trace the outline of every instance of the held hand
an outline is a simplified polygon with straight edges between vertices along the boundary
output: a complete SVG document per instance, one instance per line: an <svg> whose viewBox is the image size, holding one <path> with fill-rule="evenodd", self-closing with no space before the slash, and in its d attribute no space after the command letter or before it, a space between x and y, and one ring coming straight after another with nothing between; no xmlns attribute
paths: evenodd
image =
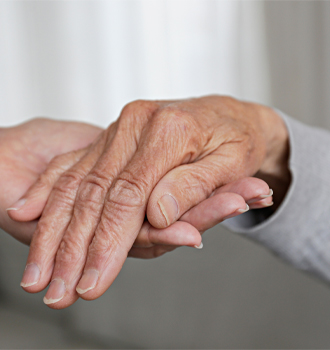
<svg viewBox="0 0 330 350"><path fill-rule="evenodd" d="M257 172L272 152L268 147L272 138L272 131L279 118L268 108L227 98L212 96L199 99L173 102L149 102L137 101L125 107L118 121L110 126L86 151L80 160L61 176L55 184L39 223L31 245L26 274L33 269L35 280L26 290L32 292L40 291L52 282L45 301L55 308L63 308L73 303L77 298L75 288L84 299L95 299L109 287L119 272L142 226L146 209L149 221L155 228L166 228L191 208L210 196L213 191L225 184ZM16 213L29 211L29 201Z"/></svg>
<svg viewBox="0 0 330 350"><path fill-rule="evenodd" d="M84 152L83 148L89 145L101 133L102 129L85 123L56 121L44 118L37 118L17 126L0 129L0 169L2 180L0 184L0 227L22 243L29 244L37 225L37 220L40 216L45 205L51 188L49 187L51 179L55 180L75 163L80 154ZM28 206L29 212L22 212L26 220L14 221L9 217L10 212L7 208L26 193L28 188L32 196L29 200L36 205ZM172 234L165 233L159 237L150 234L151 242L159 241L174 244L181 240L184 245L194 245L194 242L199 244L200 238L195 236L196 230L190 229L185 237L179 237L177 231ZM15 213L10 216L15 217Z"/></svg>
<svg viewBox="0 0 330 350"><path fill-rule="evenodd" d="M0 129L0 167L2 178L0 185L0 227L15 238L28 245L37 226L37 219L41 214L50 192L49 174L52 170L51 178L56 181L64 171L74 164L82 148L90 144L100 133L102 129L84 123L56 121L43 118L38 118L14 127ZM159 230L144 225L133 246L149 248L142 251L138 255L136 250L131 254L142 258L159 256L161 252L165 252L179 245L187 245L194 246L200 244L200 225L195 223L195 227L187 224L174 226L169 229ZM16 202L29 189L32 196L26 195L34 205L29 205L29 211L17 213L25 216L25 221L14 221L9 217L6 209L11 203ZM258 179L250 180L249 193L245 193L245 197L268 191L268 186ZM235 211L235 205L242 206L242 199L238 201L238 196L227 196L225 211ZM219 223L225 214L218 210L218 219ZM236 189L237 194L242 191L242 186ZM231 192L235 192L235 188L231 188ZM148 236L146 234L146 228L148 228ZM42 182L47 179L46 183Z"/></svg>
<svg viewBox="0 0 330 350"><path fill-rule="evenodd" d="M249 178L244 178L218 188L209 198L203 201L185 213L179 220L168 227L163 229L157 229L153 227L147 222L144 223L131 249L127 255L131 257L144 258L148 259L160 256L165 253L173 250L179 246L186 245L193 246L197 248L201 248L201 234L226 219L240 215L250 209L258 209L273 206L272 197L273 191L269 189L268 185L263 181L258 178Z"/></svg>
<svg viewBox="0 0 330 350"><path fill-rule="evenodd" d="M1 175L0 188L0 227L17 239L25 244L29 244L37 225L37 220L26 222L18 222L11 220L6 210L9 206L23 196L30 186L34 184L42 172L46 169L48 164L52 158L64 153L80 149L90 144L100 133L102 129L83 123L55 121L43 118L37 118L23 124L13 127L0 129L0 171ZM66 170L65 166L70 166L70 164L65 164L57 170L63 172ZM72 155L77 154L80 152L73 152Z"/></svg>

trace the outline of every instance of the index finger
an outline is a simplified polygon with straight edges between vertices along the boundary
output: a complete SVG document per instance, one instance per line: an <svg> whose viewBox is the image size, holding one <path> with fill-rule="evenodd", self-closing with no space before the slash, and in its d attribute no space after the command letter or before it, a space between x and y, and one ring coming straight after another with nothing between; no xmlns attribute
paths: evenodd
<svg viewBox="0 0 330 350"><path fill-rule="evenodd" d="M134 139L125 140L122 133L115 137L117 142L114 153L113 143L108 146L91 171L80 184L74 205L71 221L58 245L55 263L51 280L56 282L52 283L45 297L44 301L52 307L57 308L63 308L73 303L76 299L76 287L85 266L85 273L77 291L84 293L96 287L93 299L101 295L110 285L118 274L141 227L145 216L145 211L149 196L155 185L166 172L181 163L186 155L191 153L197 143L189 143L184 137L173 137L173 133L177 135L175 126L171 121L166 115L165 127L161 128L158 123L151 123L138 142L137 149L133 154L124 156L119 151L127 151L128 142L132 143ZM95 192L90 189L97 189L99 194L100 185L106 181L107 185L102 187L102 191L109 185L110 189L105 191L104 196L95 196ZM97 205L97 212L92 210L91 204ZM170 139L169 132L173 138L170 144L165 143ZM153 124L156 130L151 130ZM88 287L83 286L88 282ZM179 150L173 154L173 150ZM85 265L87 254L88 258Z"/></svg>
<svg viewBox="0 0 330 350"><path fill-rule="evenodd" d="M96 299L107 290L119 273L140 230L145 217L146 208L150 194L157 183L169 170L182 163L187 154L194 152L193 147L196 147L196 143L188 142L183 137L175 137L176 131L181 132L181 130L174 130L175 124L171 124L168 132L171 132L171 138L164 134L164 128L160 128L163 134L149 132L142 141L134 157L113 183L106 198L101 218L89 248L83 275L77 286L76 291L85 299ZM171 144L166 144L166 140L171 140Z"/></svg>

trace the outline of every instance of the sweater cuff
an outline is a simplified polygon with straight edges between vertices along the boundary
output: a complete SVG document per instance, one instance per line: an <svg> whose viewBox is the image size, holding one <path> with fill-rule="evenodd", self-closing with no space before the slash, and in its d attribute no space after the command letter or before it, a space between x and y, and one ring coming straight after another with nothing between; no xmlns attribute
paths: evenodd
<svg viewBox="0 0 330 350"><path fill-rule="evenodd" d="M265 219L264 209L251 211L226 221L222 224L232 231L254 240L271 250L271 251L300 269L309 271L319 276L323 279L330 281L330 170L330 133L323 130L305 125L276 110L283 119L289 131L290 149L289 167L292 177L290 186L286 195L279 208L270 216Z"/></svg>

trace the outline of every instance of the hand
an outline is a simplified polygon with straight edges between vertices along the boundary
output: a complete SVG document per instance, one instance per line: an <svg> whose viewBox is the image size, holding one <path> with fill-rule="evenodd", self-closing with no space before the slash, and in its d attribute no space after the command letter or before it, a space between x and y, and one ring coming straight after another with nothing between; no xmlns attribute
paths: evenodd
<svg viewBox="0 0 330 350"><path fill-rule="evenodd" d="M49 186L43 186L42 183L45 179L47 184L50 171L52 171L51 178L56 179L76 162L80 153L84 152L83 148L89 145L101 133L102 129L85 123L56 121L44 118L37 118L23 124L8 128L0 128L0 170L2 178L0 185L0 227L22 243L29 244L37 225L38 219L47 200L49 193ZM167 232L155 235L153 230L148 245L153 243L154 249L160 251L156 241L166 244L175 244L180 241L184 245L191 245L200 244L200 234L196 235L196 229L186 227L187 233L184 237L180 237L180 232L172 231L173 235ZM7 208L25 194L31 186L29 193L34 193L30 200L38 205L29 207L29 211L25 212L26 221L14 221L9 217ZM266 187L262 185L260 189L256 187L261 185L255 184L256 192ZM143 241L138 236L139 242Z"/></svg>
<svg viewBox="0 0 330 350"><path fill-rule="evenodd" d="M38 118L14 127L6 128L0 128L0 171L1 175L0 188L0 227L17 239L25 244L29 244L37 225L37 220L26 222L17 222L10 219L6 210L9 206L23 196L31 185L35 183L39 176L46 168L52 158L64 153L80 149L90 144L100 134L101 129L84 123L66 122L55 121L43 118ZM66 171L65 166L70 167L69 163L59 167L58 171ZM74 156L80 152L71 152L72 160L74 162Z"/></svg>
<svg viewBox="0 0 330 350"><path fill-rule="evenodd" d="M99 135L102 129L83 123L55 121L43 118L37 118L20 125L8 128L0 128L0 170L2 177L0 184L0 227L22 243L29 244L37 225L37 219L42 211L36 213L33 209L43 209L49 194L49 187L40 186L40 182L47 176L44 169L54 169L52 176L56 179L75 162L79 149L87 146ZM190 225L185 224L162 230L152 228L148 230L148 237L145 233L148 226L144 224L144 229L138 237L135 246L148 248L143 250L139 249L140 255L135 251L129 255L143 257L155 257L169 250L173 250L175 246L182 245L198 246L200 242L200 233ZM33 208L29 207L30 211L25 213L33 218L25 222L14 221L9 217L6 209L12 203L16 201L39 179L38 185L33 186L30 192L34 194L32 201L38 201L38 206ZM243 193L246 198L262 192L267 192L269 186L255 180L251 180L249 193ZM237 196L231 199L227 197L227 202L231 201L223 215L221 210L217 211L219 223L222 219L222 216L231 209L235 211L235 203L242 207L242 201L237 201ZM242 192L242 185L236 189L237 193ZM70 155L65 153L71 151Z"/></svg>
<svg viewBox="0 0 330 350"><path fill-rule="evenodd" d="M220 187L208 198L186 212L178 221L163 229L157 229L153 227L146 221L144 223L131 249L127 255L131 257L142 258L155 258L175 249L179 246L187 245L202 248L204 244L200 244L200 235L224 220L240 215L251 209L258 209L273 206L272 198L273 192L264 181L256 178L244 178ZM246 206L245 202L250 204Z"/></svg>
<svg viewBox="0 0 330 350"><path fill-rule="evenodd" d="M276 148L270 148L276 139L274 130L281 130L280 118L270 109L255 104L243 103L233 99L213 96L199 99L171 102L134 102L124 109L118 121L110 126L86 151L79 161L63 174L55 184L32 241L26 274L32 267L36 271L34 284L25 289L35 293L46 287L52 278L52 282L46 297L47 303L56 303L52 307L61 308L69 305L77 299L75 288L84 299L94 299L101 295L110 285L118 273L143 223L146 209L149 222L156 228L167 227L191 208L205 199L217 188L242 177L253 174L263 167L265 160L270 160ZM27 200L25 205L11 216L28 211L29 205ZM84 269L86 273L80 278Z"/></svg>

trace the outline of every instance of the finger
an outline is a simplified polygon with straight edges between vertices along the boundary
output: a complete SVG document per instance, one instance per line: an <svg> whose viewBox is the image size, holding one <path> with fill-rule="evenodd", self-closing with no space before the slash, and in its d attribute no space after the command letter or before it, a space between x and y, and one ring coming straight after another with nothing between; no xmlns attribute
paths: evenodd
<svg viewBox="0 0 330 350"><path fill-rule="evenodd" d="M269 188L267 184L260 179L252 178L247 178L233 181L216 189L215 186L220 182L219 178L227 178L231 175L225 173L229 170L224 168L223 175L221 174L222 168L216 163L210 164L209 160L206 158L194 164L183 165L171 171L162 178L154 189L150 197L147 210L147 214L148 220L152 226L159 228L165 227L172 223L193 207L207 198L215 190L214 193L231 192L241 195L246 201L255 198L262 199L258 197L269 193ZM235 209L244 209L246 205L242 203L241 207Z"/></svg>
<svg viewBox="0 0 330 350"><path fill-rule="evenodd" d="M180 218L186 212L190 209L210 196L213 191L217 188L232 180L235 176L228 167L223 165L221 161L222 157L211 155L194 163L182 165L170 171L161 179L153 190L148 203L147 212L148 220L152 226L159 228L163 228L168 226ZM245 205L241 208L245 209Z"/></svg>
<svg viewBox="0 0 330 350"><path fill-rule="evenodd" d="M79 186L82 180L94 165L97 158L102 151L102 143L97 143L90 147L90 151L83 156L80 161L63 174L60 177L55 184L44 209L36 230L33 236L30 248L25 271L23 275L21 285L26 291L34 293L43 290L49 283L53 271L55 256L61 242L63 235L71 220L73 210L73 206Z"/></svg>
<svg viewBox="0 0 330 350"><path fill-rule="evenodd" d="M102 152L97 157L93 156L95 163L83 180L79 185L73 210L71 213L72 218L62 233L62 242L56 246L60 248L56 256L56 260L52 276L52 280L58 281L51 285L46 294L44 300L45 303L54 308L60 308L68 306L76 300L76 292L77 278L81 278L81 273L84 266L88 247L98 225L104 204L104 198L117 175L121 172L136 150L139 134L147 115L143 115L141 119L137 118L138 123L131 118L120 119L113 129L107 129L105 142L102 146ZM38 245L31 254L31 256L40 254L42 246ZM48 217L49 222L53 221L51 217ZM127 257L128 248L124 255Z"/></svg>
<svg viewBox="0 0 330 350"><path fill-rule="evenodd" d="M185 222L177 222L164 229L157 229L153 227L146 221L143 225L134 243L133 247L140 248L149 248L158 245L186 246L196 247L201 245L201 236L198 230L194 227Z"/></svg>
<svg viewBox="0 0 330 350"><path fill-rule="evenodd" d="M251 209L261 209L273 206L274 202L272 197L268 197L268 198L255 202L249 205Z"/></svg>
<svg viewBox="0 0 330 350"><path fill-rule="evenodd" d="M153 259L161 256L176 249L178 247L163 245L165 246L160 245L156 245L156 246L145 248L134 247L129 251L128 255L129 257L145 259Z"/></svg>
<svg viewBox="0 0 330 350"><path fill-rule="evenodd" d="M81 182L77 192L70 222L66 228L61 241L59 249L56 255L56 260L52 276L52 280L59 281L51 285L44 298L44 302L52 308L61 308L66 307L74 302L77 296L76 287L78 282L81 277L89 247L99 223L108 191L114 179L125 166L125 161L136 148L136 143L134 137L128 137L129 142L119 134L107 145L101 155L97 159L93 167ZM123 150L123 152L108 152L109 148ZM59 284L60 282L65 286L64 290ZM130 128L131 132L135 132L134 128Z"/></svg>
<svg viewBox="0 0 330 350"><path fill-rule="evenodd" d="M265 182L259 179L250 177L251 178L244 178L223 186L215 191L212 196L196 206L189 211L180 219L195 225L195 227L191 225L183 226L184 222L178 221L164 229L157 229L153 227L146 221L143 225L134 243L133 247L149 248L156 244L199 246L201 241L198 231L203 232L229 217L239 215L247 210L240 208L244 205L245 201L253 202L252 208L261 208L272 205L271 191ZM259 199L267 197L262 200Z"/></svg>
<svg viewBox="0 0 330 350"><path fill-rule="evenodd" d="M209 229L213 227L224 220L234 216L239 215L249 210L249 206L245 202L244 198L238 194L232 193L218 193L203 201L196 206L191 209L182 216L180 220L188 223L195 227L198 231L202 233Z"/></svg>
<svg viewBox="0 0 330 350"><path fill-rule="evenodd" d="M218 188L215 191L215 193L219 193L230 192L236 193L242 196L249 205L255 202L257 202L270 197L273 195L273 191L271 190L266 182L260 179L253 177L246 177L235 181L234 181Z"/></svg>
<svg viewBox="0 0 330 350"><path fill-rule="evenodd" d="M213 227L219 223L231 217L237 216L247 211L243 206L247 202L266 197L266 198L255 204L250 205L256 208L269 204L272 200L272 192L264 181L253 177L248 177L230 183L215 190L211 196L188 211L179 219L188 222L201 232L203 232Z"/></svg>
<svg viewBox="0 0 330 350"><path fill-rule="evenodd" d="M182 130L186 131L186 122L173 124L167 116L159 122L164 123L161 128L156 122L157 127L153 128L153 121L144 132L139 142L139 146L133 158L113 182L105 200L102 215L89 248L84 273L76 288L81 297L88 300L97 298L107 290L118 274L137 236L144 221L146 206L151 192L161 177L174 167L182 163L194 150L197 145L193 142L186 142L182 134ZM176 131L180 137L172 137ZM173 149L179 149L181 152L172 152ZM170 145L167 141L172 140Z"/></svg>
<svg viewBox="0 0 330 350"><path fill-rule="evenodd" d="M50 193L54 185L61 175L81 159L86 153L86 148L78 151L72 152L55 157L49 164L44 172L40 175L38 179L29 189L24 196L9 208L7 210L9 217L16 221L30 221L39 218L45 206Z"/></svg>
<svg viewBox="0 0 330 350"><path fill-rule="evenodd" d="M253 201L252 208L263 208L272 205L271 191L266 183L259 179L250 177L239 180L223 186L215 191L212 196L191 209L177 222L164 229L157 229L153 227L146 221L143 225L134 243L133 247L148 248L154 245L159 244L178 246L185 245L195 247L200 245L201 239L199 232L203 232L228 218L239 215L247 211L246 208L240 209L245 205L245 201ZM134 256L143 258L145 254L143 250L134 252ZM256 199L267 197L257 202ZM146 257L152 257L151 253Z"/></svg>

